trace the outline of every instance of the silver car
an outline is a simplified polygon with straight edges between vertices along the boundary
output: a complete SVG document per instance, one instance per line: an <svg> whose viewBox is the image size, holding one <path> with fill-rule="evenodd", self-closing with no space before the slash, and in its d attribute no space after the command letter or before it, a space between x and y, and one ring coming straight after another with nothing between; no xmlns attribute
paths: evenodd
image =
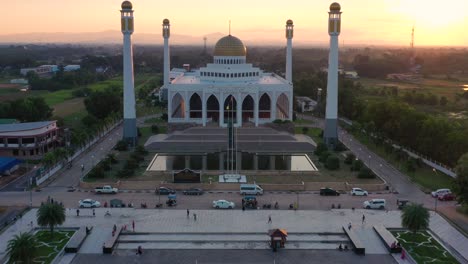
<svg viewBox="0 0 468 264"><path fill-rule="evenodd" d="M235 204L232 202L225 200L216 200L218 201L213 201L213 207L217 209L221 209L219 208L226 209L231 209L235 207Z"/></svg>
<svg viewBox="0 0 468 264"><path fill-rule="evenodd" d="M79 200L79 207L82 208L94 208L99 207L101 206L100 202L90 199Z"/></svg>

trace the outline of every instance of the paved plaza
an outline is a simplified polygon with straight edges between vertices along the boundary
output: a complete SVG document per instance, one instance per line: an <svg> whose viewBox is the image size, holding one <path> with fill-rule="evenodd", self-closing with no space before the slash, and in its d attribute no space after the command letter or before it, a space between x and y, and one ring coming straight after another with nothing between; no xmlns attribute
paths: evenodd
<svg viewBox="0 0 468 264"><path fill-rule="evenodd" d="M310 252L317 252L317 262L324 262L330 255L339 257L332 263L346 263L347 253L352 258L356 258L356 263L373 263L373 255L382 257L382 263L391 263L395 261L388 254L379 238L372 231L373 225L382 224L388 228L401 228L400 211L340 210L317 211L270 210L245 211L237 210L191 210L188 218L186 210L114 208L98 208L94 218L90 209L81 209L78 218L75 209L66 209L67 218L62 227L94 226L93 230L87 238L76 256L65 255L61 263L102 263L129 263L150 263L153 257L161 258L161 263L196 263L194 259L200 257L200 263L248 263L249 254L245 254L245 250L258 249L252 251L252 263L289 263L314 263L306 260L316 256ZM468 259L466 247L468 240L437 214L431 213L430 229L450 248ZM30 221L36 228L35 217L37 209L33 209L27 213L12 226L0 235L0 259L4 258L7 242L15 234L31 230ZM342 228L350 224L365 246L367 255L363 257L346 252L340 252L335 249L339 243L348 243ZM277 254L269 253L267 231L274 228L285 228L289 235L286 247ZM110 238L114 224L119 227L127 225L127 231L121 234L113 256L101 256L103 243ZM144 256L135 256L134 253L139 244L146 250ZM240 257L246 256L246 259L226 258L230 261L223 261L224 252ZM299 256L304 256L306 262L299 262ZM361 218L364 213L366 220L363 225ZM112 216L105 216L106 211L110 212ZM132 227L133 220L135 224L135 233ZM273 222L268 223L270 215ZM196 221L192 215L197 214ZM174 258L177 261L166 261ZM193 262L183 261L188 259Z"/></svg>

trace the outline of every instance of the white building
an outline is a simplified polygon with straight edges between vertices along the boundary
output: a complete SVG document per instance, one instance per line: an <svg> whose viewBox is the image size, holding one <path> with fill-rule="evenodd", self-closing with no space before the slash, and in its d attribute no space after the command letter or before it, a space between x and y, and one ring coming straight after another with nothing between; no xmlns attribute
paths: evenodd
<svg viewBox="0 0 468 264"><path fill-rule="evenodd" d="M189 71L180 71L176 77L169 83L164 85L163 89L168 89L168 123L195 123L205 126L211 124L226 127L228 118L232 119L235 126L240 126L250 123L256 126L260 124L272 122L276 119L292 120L293 92L292 83L273 73L266 73L246 61L246 48L241 40L230 35L221 38L215 45L213 62L202 68ZM288 25L292 25L292 21L288 21Z"/></svg>

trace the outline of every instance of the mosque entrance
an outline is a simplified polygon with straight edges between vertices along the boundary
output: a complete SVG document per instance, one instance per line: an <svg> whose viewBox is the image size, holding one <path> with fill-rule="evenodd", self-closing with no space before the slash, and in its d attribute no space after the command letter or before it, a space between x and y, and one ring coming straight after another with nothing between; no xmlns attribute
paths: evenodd
<svg viewBox="0 0 468 264"><path fill-rule="evenodd" d="M254 102L253 98L249 95L247 95L244 100L242 106L242 122L245 123L251 121L249 120L254 118Z"/></svg>
<svg viewBox="0 0 468 264"><path fill-rule="evenodd" d="M259 118L262 119L267 119L271 118L271 100L268 94L264 93L260 98L259 105Z"/></svg>
<svg viewBox="0 0 468 264"><path fill-rule="evenodd" d="M208 98L207 103L207 117L209 121L211 119L212 122L219 123L219 103L217 99L214 95L212 95Z"/></svg>
<svg viewBox="0 0 468 264"><path fill-rule="evenodd" d="M233 123L237 123L237 102L233 95L229 95L226 99L224 103L224 122L228 124L228 120L231 119Z"/></svg>
<svg viewBox="0 0 468 264"><path fill-rule="evenodd" d="M194 93L191 97L189 103L190 118L202 118L202 101L200 97L197 93Z"/></svg>

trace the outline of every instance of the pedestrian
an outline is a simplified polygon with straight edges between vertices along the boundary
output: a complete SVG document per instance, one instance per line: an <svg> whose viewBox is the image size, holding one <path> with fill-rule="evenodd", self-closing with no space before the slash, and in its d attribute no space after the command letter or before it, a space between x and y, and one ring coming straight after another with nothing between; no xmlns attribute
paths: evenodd
<svg viewBox="0 0 468 264"><path fill-rule="evenodd" d="M402 249L401 252L401 258L403 261L406 257L406 254L404 249Z"/></svg>
<svg viewBox="0 0 468 264"><path fill-rule="evenodd" d="M135 231L135 223L133 219L132 221L132 227L134 233Z"/></svg>
<svg viewBox="0 0 468 264"><path fill-rule="evenodd" d="M348 230L351 230L352 226L351 221L348 225Z"/></svg>
<svg viewBox="0 0 468 264"><path fill-rule="evenodd" d="M243 204L242 208L242 211L245 211L245 206Z"/></svg>
<svg viewBox="0 0 468 264"><path fill-rule="evenodd" d="M271 224L272 222L271 215L269 215L268 222L268 224Z"/></svg>
<svg viewBox="0 0 468 264"><path fill-rule="evenodd" d="M116 224L114 224L113 228L113 232L116 232L117 228Z"/></svg>
<svg viewBox="0 0 468 264"><path fill-rule="evenodd" d="M362 224L365 224L365 215L363 213L362 220Z"/></svg>
<svg viewBox="0 0 468 264"><path fill-rule="evenodd" d="M76 211L77 217L79 217L80 211L78 208Z"/></svg>
<svg viewBox="0 0 468 264"><path fill-rule="evenodd" d="M54 199L52 197L50 200L51 205L52 204L54 203Z"/></svg>
<svg viewBox="0 0 468 264"><path fill-rule="evenodd" d="M187 218L189 218L190 212L188 208L187 211Z"/></svg>
<svg viewBox="0 0 468 264"><path fill-rule="evenodd" d="M47 201L47 203L50 203L50 196L48 196Z"/></svg>
<svg viewBox="0 0 468 264"><path fill-rule="evenodd" d="M95 218L95 209L92 209L92 213Z"/></svg>
<svg viewBox="0 0 468 264"><path fill-rule="evenodd" d="M142 247L140 246L138 246L137 251L136 255L137 254L138 255L142 255Z"/></svg>
<svg viewBox="0 0 468 264"><path fill-rule="evenodd" d="M194 221L197 221L197 217L196 213L193 213Z"/></svg>

